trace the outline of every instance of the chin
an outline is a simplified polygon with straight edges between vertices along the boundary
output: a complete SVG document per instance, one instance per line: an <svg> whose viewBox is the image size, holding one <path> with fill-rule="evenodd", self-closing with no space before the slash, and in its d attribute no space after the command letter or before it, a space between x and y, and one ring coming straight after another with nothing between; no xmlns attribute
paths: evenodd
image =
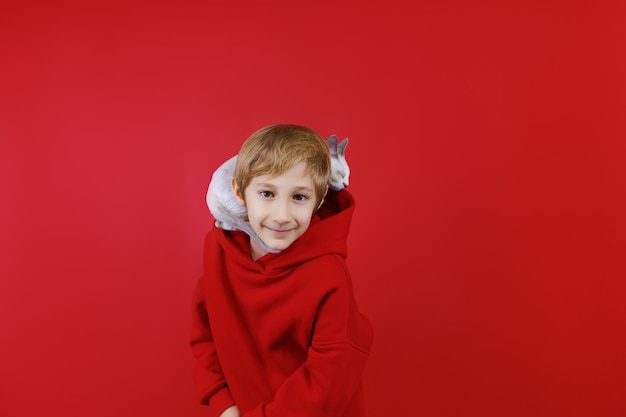
<svg viewBox="0 0 626 417"><path fill-rule="evenodd" d="M287 244L270 244L268 245L266 244L268 248L273 249L271 250L281 251L286 249L291 245Z"/></svg>
<svg viewBox="0 0 626 417"><path fill-rule="evenodd" d="M281 251L286 249L293 244L294 240L285 241L283 240L275 240L269 239L264 241L267 247L271 248L272 250L276 250Z"/></svg>

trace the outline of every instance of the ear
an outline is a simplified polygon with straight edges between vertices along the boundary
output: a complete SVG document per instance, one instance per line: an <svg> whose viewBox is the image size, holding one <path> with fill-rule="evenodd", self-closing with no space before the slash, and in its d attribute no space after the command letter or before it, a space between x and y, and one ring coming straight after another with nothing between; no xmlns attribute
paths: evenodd
<svg viewBox="0 0 626 417"><path fill-rule="evenodd" d="M348 143L348 138L346 138L338 144L338 154L340 155L344 155L345 153L345 148L347 147Z"/></svg>
<svg viewBox="0 0 626 417"><path fill-rule="evenodd" d="M325 140L325 141L330 150L331 156L337 155L337 147L338 137L334 134L330 136Z"/></svg>
<svg viewBox="0 0 626 417"><path fill-rule="evenodd" d="M239 188L236 183L235 178L232 178L231 183L231 187L232 189L236 199L240 205L245 206L245 200L243 194Z"/></svg>
<svg viewBox="0 0 626 417"><path fill-rule="evenodd" d="M319 210L324 203L324 199L326 196L328 192L329 187L327 184L324 194L323 199L322 197L321 201L316 209L316 211Z"/></svg>

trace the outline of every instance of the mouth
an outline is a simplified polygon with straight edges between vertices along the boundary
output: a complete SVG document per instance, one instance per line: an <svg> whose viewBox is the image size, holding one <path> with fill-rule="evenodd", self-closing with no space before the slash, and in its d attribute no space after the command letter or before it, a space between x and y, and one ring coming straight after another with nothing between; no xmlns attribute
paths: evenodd
<svg viewBox="0 0 626 417"><path fill-rule="evenodd" d="M275 229L268 227L267 229L272 233L278 235L284 235L288 234L291 230L292 229Z"/></svg>

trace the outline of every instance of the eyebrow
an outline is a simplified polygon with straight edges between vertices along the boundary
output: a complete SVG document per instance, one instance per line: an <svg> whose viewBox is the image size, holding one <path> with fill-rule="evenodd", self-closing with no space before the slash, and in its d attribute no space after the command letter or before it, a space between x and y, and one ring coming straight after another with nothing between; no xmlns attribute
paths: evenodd
<svg viewBox="0 0 626 417"><path fill-rule="evenodd" d="M298 192L299 191L304 191L313 192L313 189L307 186L297 186L292 189L292 191ZM260 183L256 184L256 187L263 188L275 189L276 188L274 185L266 183Z"/></svg>

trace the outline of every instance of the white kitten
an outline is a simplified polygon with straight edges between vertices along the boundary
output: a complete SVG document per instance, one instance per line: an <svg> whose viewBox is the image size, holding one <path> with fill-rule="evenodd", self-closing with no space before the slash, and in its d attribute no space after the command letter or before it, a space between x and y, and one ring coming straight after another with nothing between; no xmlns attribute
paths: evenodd
<svg viewBox="0 0 626 417"><path fill-rule="evenodd" d="M257 241L263 249L271 253L277 253L281 251L268 248L252 229L248 220L247 209L237 201L231 186L231 181L234 176L237 158L236 154L221 165L214 173L208 188L206 199L209 210L216 220L214 226L227 230L238 230L246 233ZM337 135L332 135L326 139L331 155L331 173L329 181L329 187L336 191L346 188L349 183L350 170L345 157L345 150L348 143L348 137L338 143Z"/></svg>
<svg viewBox="0 0 626 417"><path fill-rule="evenodd" d="M344 189L349 185L349 181L350 169L345 156L345 150L348 144L348 138L346 138L342 141L338 143L338 139L336 135L332 135L326 139L326 142L329 147L331 156L331 173L329 181L329 187L334 190L337 191Z"/></svg>

